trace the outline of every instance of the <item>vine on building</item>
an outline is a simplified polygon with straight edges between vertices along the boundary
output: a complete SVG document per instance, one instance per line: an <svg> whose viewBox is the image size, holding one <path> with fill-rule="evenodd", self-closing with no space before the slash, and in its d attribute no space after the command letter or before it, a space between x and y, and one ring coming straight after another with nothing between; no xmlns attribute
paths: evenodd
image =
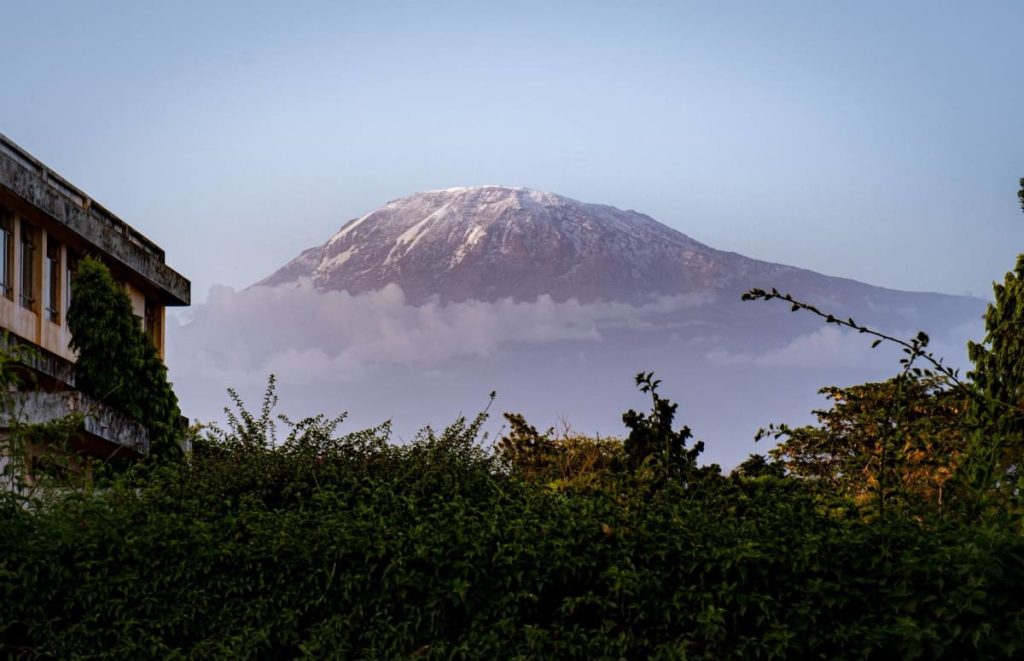
<svg viewBox="0 0 1024 661"><path fill-rule="evenodd" d="M75 370L76 385L81 391L114 408L142 424L149 430L152 452L159 456L175 451L180 430L180 411L177 398L167 378L167 371L154 346L135 317L128 296L113 278L108 268L98 258L86 257L81 262L71 284L72 294L67 319L72 338L70 345L78 354Z"/></svg>

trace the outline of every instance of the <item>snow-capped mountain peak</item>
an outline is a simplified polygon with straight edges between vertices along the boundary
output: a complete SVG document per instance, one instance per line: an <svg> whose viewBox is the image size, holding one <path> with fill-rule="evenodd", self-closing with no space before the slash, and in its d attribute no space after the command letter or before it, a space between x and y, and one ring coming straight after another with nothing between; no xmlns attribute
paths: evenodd
<svg viewBox="0 0 1024 661"><path fill-rule="evenodd" d="M733 284L737 275L757 265L774 270L786 269L715 250L642 214L604 205L583 203L567 197L531 189L489 185L427 191L392 201L372 212L348 222L323 245L310 249L259 284L272 285L309 277L319 289L358 292L379 289L391 282L400 285L412 303L437 295L443 300L515 298L528 301L546 293L557 300L643 300L659 295L721 288Z"/></svg>

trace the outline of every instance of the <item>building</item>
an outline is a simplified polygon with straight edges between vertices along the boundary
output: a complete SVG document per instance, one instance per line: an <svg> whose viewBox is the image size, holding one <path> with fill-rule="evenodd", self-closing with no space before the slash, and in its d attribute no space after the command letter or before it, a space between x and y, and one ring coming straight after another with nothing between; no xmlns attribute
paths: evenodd
<svg viewBox="0 0 1024 661"><path fill-rule="evenodd" d="M127 292L137 317L163 359L165 347L165 309L169 306L187 306L190 302L190 282L166 265L163 250L0 133L0 329L5 330L0 347L11 353L24 346L33 348L22 361L33 377L31 390L13 393L18 420L29 423L45 422L75 412L86 414L84 428L72 441L74 452L87 457L142 456L149 452L148 434L142 426L75 390L73 363L76 357L69 347L70 335L65 318L71 295L70 282L78 260L87 254L102 259ZM0 429L10 429L9 421L0 420ZM0 457L0 465L11 457Z"/></svg>

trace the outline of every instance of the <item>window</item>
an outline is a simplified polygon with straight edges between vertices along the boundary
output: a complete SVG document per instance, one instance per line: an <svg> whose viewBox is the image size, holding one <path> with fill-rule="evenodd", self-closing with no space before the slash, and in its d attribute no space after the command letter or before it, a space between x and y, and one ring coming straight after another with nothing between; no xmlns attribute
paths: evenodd
<svg viewBox="0 0 1024 661"><path fill-rule="evenodd" d="M34 228L29 223L22 221L21 226L21 263L20 302L23 307L31 310L35 307L34 290L34 271L35 253Z"/></svg>
<svg viewBox="0 0 1024 661"><path fill-rule="evenodd" d="M161 310L159 306L147 300L145 308L145 332L155 347L159 350L161 346L161 338L162 334L161 325Z"/></svg>
<svg viewBox="0 0 1024 661"><path fill-rule="evenodd" d="M60 307L60 278L61 272L60 243L47 236L46 267L44 274L44 280L45 289L44 300L46 307L46 319L54 323L59 323L60 317L59 311Z"/></svg>
<svg viewBox="0 0 1024 661"><path fill-rule="evenodd" d="M13 216L5 210L0 209L0 295L10 299L13 294Z"/></svg>
<svg viewBox="0 0 1024 661"><path fill-rule="evenodd" d="M64 294L64 313L66 318L67 313L70 306L72 289L71 288L72 279L77 271L77 259L68 248L65 269Z"/></svg>

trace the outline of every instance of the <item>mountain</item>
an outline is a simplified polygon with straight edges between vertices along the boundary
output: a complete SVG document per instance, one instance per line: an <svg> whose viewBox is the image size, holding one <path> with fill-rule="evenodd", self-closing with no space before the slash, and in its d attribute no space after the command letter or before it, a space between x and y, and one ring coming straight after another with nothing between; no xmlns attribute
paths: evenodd
<svg viewBox="0 0 1024 661"><path fill-rule="evenodd" d="M497 389L499 410L521 412L540 429L566 418L581 432L620 436L622 410L646 405L631 383L636 372L653 370L663 382L663 394L681 403L681 417L708 446L705 458L733 466L750 452L766 450L750 441L758 428L770 422L804 423L822 404L818 388L890 378L899 368L900 350L885 343L872 351L869 338L825 324L822 319L776 302L741 302L740 295L749 288L780 289L831 313L903 337L929 332L935 352L962 367L966 339L980 337L985 302L975 298L893 290L754 259L709 247L643 214L526 189L486 186L424 192L397 200L347 223L324 244L307 250L255 286L240 291L218 288L206 304L191 308L192 321L174 336L175 380L182 387L184 406L196 417L215 420L223 405L222 386L231 384L250 401L257 399L268 374L277 374L289 414L351 412L350 425L371 425L390 418L400 438L408 438L423 425L444 426L460 411L472 414Z"/></svg>
<svg viewBox="0 0 1024 661"><path fill-rule="evenodd" d="M456 188L420 193L389 202L375 211L349 222L324 244L310 249L258 284L271 286L307 277L320 290L344 290L354 293L379 290L389 283L398 284L414 304L436 295L443 301L516 299L530 301L546 293L554 299L644 301L660 295L736 288L754 280L790 280L810 273L713 249L641 213L573 200L559 195L520 188L485 186Z"/></svg>
<svg viewBox="0 0 1024 661"><path fill-rule="evenodd" d="M667 296L700 295L718 304L704 307L698 316L706 324L734 324L739 317L770 324L777 315L766 314L763 307L739 304L739 295L751 288L777 288L845 316L853 315L887 329L906 331L922 326L937 331L959 325L982 312L982 301L968 297L892 290L716 250L643 214L524 188L483 186L453 188L419 193L393 201L346 224L324 244L309 249L256 285L274 286L306 279L319 291L375 292L392 283L400 286L409 304L418 305L433 299L446 303L501 300L532 301L546 294L556 301L616 301L639 305Z"/></svg>

